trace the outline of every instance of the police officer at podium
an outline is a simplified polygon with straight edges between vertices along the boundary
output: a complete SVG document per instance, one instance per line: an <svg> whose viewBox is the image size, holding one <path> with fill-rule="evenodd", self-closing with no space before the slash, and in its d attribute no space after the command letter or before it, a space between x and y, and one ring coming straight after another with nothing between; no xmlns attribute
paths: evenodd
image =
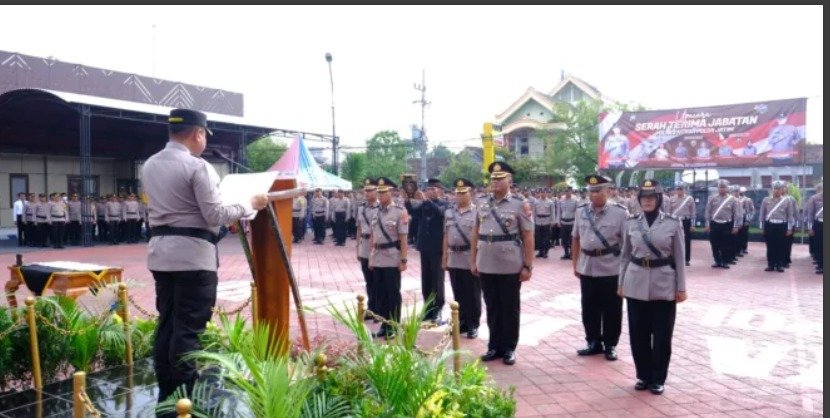
<svg viewBox="0 0 830 418"><path fill-rule="evenodd" d="M616 347L621 333L622 307L622 300L617 294L617 285L620 268L620 250L623 239L623 232L628 215L625 207L607 200L606 189L612 180L599 174L591 174L584 179L588 183L589 201L577 208L575 222L572 234L573 242L573 261L574 275L580 279L582 316L587 346L577 351L580 356L604 353L607 360L612 361L617 359Z"/></svg>
<svg viewBox="0 0 830 418"><path fill-rule="evenodd" d="M154 276L156 293L156 305L159 315L154 347L154 365L159 388L158 400L163 401L183 384L190 393L198 376L195 361L182 361L181 355L200 348L198 337L204 330L216 301L218 257L217 245L219 228L267 206L267 194L255 195L248 201L222 206L218 186L220 178L212 165L200 157L207 144L208 129L206 114L188 109L173 109L169 116L169 140L164 148L149 158L142 167L141 179L149 201L149 213L152 235L148 248L148 268Z"/></svg>

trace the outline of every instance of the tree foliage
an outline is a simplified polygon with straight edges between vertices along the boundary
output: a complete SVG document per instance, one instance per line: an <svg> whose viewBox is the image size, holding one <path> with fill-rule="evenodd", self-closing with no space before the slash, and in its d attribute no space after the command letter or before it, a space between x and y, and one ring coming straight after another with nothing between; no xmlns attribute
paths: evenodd
<svg viewBox="0 0 830 418"><path fill-rule="evenodd" d="M269 168L283 155L287 148L286 145L275 142L273 137L269 136L265 136L256 140L248 145L246 150L247 154L248 166L256 172L260 172L265 171Z"/></svg>
<svg viewBox="0 0 830 418"><path fill-rule="evenodd" d="M437 144L439 145L434 146L428 154L429 158L444 158L451 159L454 154L449 148L442 144Z"/></svg>
<svg viewBox="0 0 830 418"><path fill-rule="evenodd" d="M377 133L367 141L366 160L364 175L376 178L383 176L387 177L396 181L407 170L406 159L415 152L411 141L402 139L397 131L385 130Z"/></svg>
<svg viewBox="0 0 830 418"><path fill-rule="evenodd" d="M361 187L362 182L366 175L368 160L368 155L364 152L360 152L358 153L351 153L347 154L341 168L341 173L342 177L350 181L355 189Z"/></svg>
<svg viewBox="0 0 830 418"><path fill-rule="evenodd" d="M443 170L439 178L445 185L450 186L455 179L460 178L465 178L480 186L484 184L484 175L481 166L477 163L467 154L459 154L452 157L448 165Z"/></svg>

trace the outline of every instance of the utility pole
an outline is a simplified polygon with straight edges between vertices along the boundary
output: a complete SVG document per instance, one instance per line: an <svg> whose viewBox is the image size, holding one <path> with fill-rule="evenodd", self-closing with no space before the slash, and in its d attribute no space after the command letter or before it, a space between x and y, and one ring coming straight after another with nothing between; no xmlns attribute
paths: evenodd
<svg viewBox="0 0 830 418"><path fill-rule="evenodd" d="M427 179L427 139L424 126L425 109L430 103L426 98L425 93L426 89L425 82L425 70L422 68L422 84L415 83L413 88L421 92L421 99L413 101L413 104L421 104L421 117L420 134L417 138L413 138L414 145L420 150L421 156L421 166L420 179L421 183L426 183Z"/></svg>
<svg viewBox="0 0 830 418"><path fill-rule="evenodd" d="M334 174L339 176L339 156L338 151L339 139L336 134L335 116L334 88L332 66L331 67L332 58L332 54L327 52L325 58L328 64L330 78L331 96L332 131L332 170Z"/></svg>

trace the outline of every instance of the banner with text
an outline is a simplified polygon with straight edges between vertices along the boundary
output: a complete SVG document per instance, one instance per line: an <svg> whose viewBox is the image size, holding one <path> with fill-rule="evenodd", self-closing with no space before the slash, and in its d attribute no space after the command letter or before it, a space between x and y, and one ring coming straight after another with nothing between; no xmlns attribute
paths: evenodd
<svg viewBox="0 0 830 418"><path fill-rule="evenodd" d="M604 113L600 115L598 160L600 169L619 169L715 167L738 167L800 164L804 154L806 115L806 98L707 107L651 111Z"/></svg>

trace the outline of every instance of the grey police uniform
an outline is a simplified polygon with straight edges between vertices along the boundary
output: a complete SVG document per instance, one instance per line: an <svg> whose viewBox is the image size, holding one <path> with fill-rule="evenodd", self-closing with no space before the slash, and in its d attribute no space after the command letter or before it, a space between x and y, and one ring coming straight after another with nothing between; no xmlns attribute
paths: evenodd
<svg viewBox="0 0 830 418"><path fill-rule="evenodd" d="M786 196L777 197L767 196L761 203L759 215L759 225L764 233L764 237L767 249L768 271L775 269L782 271L786 263L786 231L793 231L794 219L794 214Z"/></svg>
<svg viewBox="0 0 830 418"><path fill-rule="evenodd" d="M470 262L471 239L477 218L477 208L472 204L464 209L453 207L445 211L445 237L447 244L447 252L446 257L451 286L456 300L459 304L459 319L461 332L466 332L479 327L481 311L481 278L472 274Z"/></svg>
<svg viewBox="0 0 830 418"><path fill-rule="evenodd" d="M620 260L619 286L628 304L628 319L630 340L637 378L647 383L663 385L666 379L671 353L671 343L676 314L676 293L686 291L684 260L684 234L680 220L660 211L650 227L644 214L626 221Z"/></svg>
<svg viewBox="0 0 830 418"><path fill-rule="evenodd" d="M333 221L333 231L336 245L344 245L346 238L346 234L347 220L350 207L350 200L344 197L340 198L334 197L329 199L330 217Z"/></svg>
<svg viewBox="0 0 830 418"><path fill-rule="evenodd" d="M551 228L556 220L556 206L555 202L549 199L538 199L534 206L535 242L536 249L541 257L547 257L551 242Z"/></svg>
<svg viewBox="0 0 830 418"><path fill-rule="evenodd" d="M669 211L667 212L678 219L682 223L685 240L685 262L690 264L691 254L691 227L695 224L696 218L696 211L694 197L690 195L684 195L683 197L673 196L670 200Z"/></svg>
<svg viewBox="0 0 830 418"><path fill-rule="evenodd" d="M36 223L35 224L36 218L35 212L36 206L36 202L30 201L32 200L27 200L24 210L24 217L26 225L26 246L35 246L39 245L39 237L37 232Z"/></svg>
<svg viewBox="0 0 830 418"><path fill-rule="evenodd" d="M796 216L799 212L798 204L793 196L788 193L785 197L789 198L790 209L793 216L793 223L792 228L794 231L800 227L800 221ZM787 237L785 237L786 246L785 249L785 267L789 267L791 260L792 247L794 242L794 238L795 234L791 234Z"/></svg>
<svg viewBox="0 0 830 418"><path fill-rule="evenodd" d="M625 224L629 214L625 207L615 203L607 202L597 213L589 202L579 207L576 212L576 218L572 236L579 239L580 253L573 255L577 257L576 268L580 278L582 313L582 320L585 330L585 338L589 345L595 345L602 341L606 351L617 345L621 331L622 301L616 294L617 283L620 270L620 252ZM591 220L607 244L597 235L591 225Z"/></svg>
<svg viewBox="0 0 830 418"><path fill-rule="evenodd" d="M807 229L814 232L810 239L810 243L812 247L811 253L816 263L817 273L823 273L823 192L814 195L809 199L805 207L805 218Z"/></svg>
<svg viewBox="0 0 830 418"><path fill-rule="evenodd" d="M560 233L560 237L564 252L563 259L569 259L572 257L571 250L571 242L573 227L575 221L577 208L579 204L577 200L573 196L569 199L563 196L559 201L559 211Z"/></svg>
<svg viewBox="0 0 830 418"><path fill-rule="evenodd" d="M408 215L403 207L391 202L387 207L379 206L372 221L372 234L371 241L372 245L369 256L369 265L372 270L374 280L377 287L378 307L377 313L385 318L399 320L402 301L401 292L401 273L398 268L401 262L401 241L406 239L408 231ZM380 332L384 334L392 331L385 322L381 327Z"/></svg>
<svg viewBox="0 0 830 418"><path fill-rule="evenodd" d="M70 244L74 245L78 245L80 240L81 214L82 203L79 199L78 201L71 200L67 203L69 224L67 226L67 236Z"/></svg>
<svg viewBox="0 0 830 418"><path fill-rule="evenodd" d="M477 204L478 212L476 227L478 231L477 251L475 262L481 278L483 295L486 305L488 327L490 331L490 339L488 343L488 349L500 352L515 351L519 337L521 303L520 294L521 284L519 276L523 267L523 248L520 240L523 231L534 231L532 213L523 198L507 193L503 199L496 202L492 195L478 200ZM501 227L499 221L494 217L493 212L497 214L506 231Z"/></svg>
<svg viewBox="0 0 830 418"><path fill-rule="evenodd" d="M57 202L49 202L47 207L48 219L50 225L52 244L54 248L64 248L64 240L65 228L68 217L67 205L61 199Z"/></svg>
<svg viewBox="0 0 830 418"><path fill-rule="evenodd" d="M736 238L732 233L732 228L740 228L741 224L742 211L740 203L731 195L727 193L724 197L719 194L709 197L705 210L705 221L706 227L710 229L709 237L713 255L715 262L715 266L728 267L727 263L733 261L737 250L737 243Z"/></svg>
<svg viewBox="0 0 830 418"><path fill-rule="evenodd" d="M378 287L375 282L373 273L369 266L369 261L372 225L372 221L375 217L379 208L379 204L377 200L371 204L365 202L357 208L357 215L356 219L358 235L357 256L360 260L361 268L366 285L368 300L368 309L377 313L380 307L378 303L380 297L377 293Z"/></svg>
<svg viewBox="0 0 830 418"><path fill-rule="evenodd" d="M87 227L90 232L90 238L94 238L95 234L95 229L97 222L97 211L96 204L90 200L84 205L82 205L81 213L82 223L86 226L83 226L79 232L82 234Z"/></svg>
<svg viewBox="0 0 830 418"><path fill-rule="evenodd" d="M171 140L166 147L146 160L141 171L142 184L149 201L149 213L152 235L148 248L148 268L154 276L156 289L156 305L160 314L154 353L154 365L159 385L159 397L165 397L181 384L192 385L197 376L195 363L180 360L184 353L199 349L197 335L204 331L216 301L218 257L217 243L220 226L230 224L253 212L249 202L222 206L218 186L220 179L213 166L202 158L192 155L184 145Z"/></svg>
<svg viewBox="0 0 830 418"><path fill-rule="evenodd" d="M328 217L329 207L329 200L323 196L312 198L311 207L314 236L314 242L318 244L322 244L325 238L326 228L326 221Z"/></svg>
<svg viewBox="0 0 830 418"><path fill-rule="evenodd" d="M294 198L292 204L292 222L293 242L296 243L300 242L304 239L306 231L306 226L305 222L308 208L305 196L299 196Z"/></svg>
<svg viewBox="0 0 830 418"><path fill-rule="evenodd" d="M126 221L126 239L128 243L134 243L138 242L140 229L140 226L138 222L141 217L141 204L136 200L127 200L122 205L122 219Z"/></svg>
<svg viewBox="0 0 830 418"><path fill-rule="evenodd" d="M105 207L105 216L108 226L108 235L110 240L110 244L114 245L118 243L120 233L119 228L119 223L121 219L121 203L118 202L108 201Z"/></svg>
<svg viewBox="0 0 830 418"><path fill-rule="evenodd" d="M740 256L748 251L749 228L755 215L755 209L753 200L746 196L741 196L742 212L742 227L739 233L739 244L738 249Z"/></svg>

